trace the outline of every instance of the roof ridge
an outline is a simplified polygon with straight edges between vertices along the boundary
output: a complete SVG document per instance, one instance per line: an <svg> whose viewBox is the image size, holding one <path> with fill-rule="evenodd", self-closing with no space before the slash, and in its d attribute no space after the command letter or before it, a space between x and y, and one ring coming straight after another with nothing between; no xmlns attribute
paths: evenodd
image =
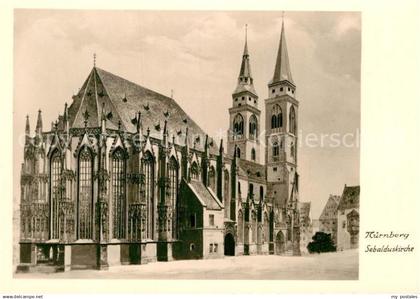
<svg viewBox="0 0 420 299"><path fill-rule="evenodd" d="M83 95L81 99L79 109L78 109L74 118L71 127L73 127L78 117L80 112L82 109L83 104L85 100L85 98L89 84L91 80L93 72L93 68L90 74L86 83L86 88L84 90Z"/></svg>
<svg viewBox="0 0 420 299"><path fill-rule="evenodd" d="M122 120L121 116L118 110L115 105L111 96L111 93L109 93L105 83L100 76L99 73L97 73L99 78L101 81L102 85L104 88L109 98L110 102L118 116L119 120L119 121L124 128L126 131L127 129L124 124ZM106 72L105 70L99 69L99 70ZM97 67L94 67L94 69L98 69ZM112 74L111 72L110 74Z"/></svg>

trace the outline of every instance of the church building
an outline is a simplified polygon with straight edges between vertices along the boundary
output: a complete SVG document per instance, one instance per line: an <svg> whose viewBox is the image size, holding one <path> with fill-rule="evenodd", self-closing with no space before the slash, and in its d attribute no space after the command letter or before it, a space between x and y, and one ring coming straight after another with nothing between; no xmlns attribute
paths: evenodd
<svg viewBox="0 0 420 299"><path fill-rule="evenodd" d="M171 97L165 96L94 66L79 91L50 128L45 128L39 111L34 134L31 130L29 118L26 119L24 157L21 170L20 235L20 264L17 271L30 271L47 266L56 271L75 269L106 269L112 265L135 264L182 259L203 259L237 255L271 254L282 255L300 255L299 177L297 170L298 120L299 102L296 97L296 85L292 77L284 27L282 23L279 46L274 64L274 73L267 86L267 95L262 103L254 87L249 51L246 38L237 84L232 94L227 140L217 142L200 128ZM265 109L265 119L261 119L261 109Z"/></svg>

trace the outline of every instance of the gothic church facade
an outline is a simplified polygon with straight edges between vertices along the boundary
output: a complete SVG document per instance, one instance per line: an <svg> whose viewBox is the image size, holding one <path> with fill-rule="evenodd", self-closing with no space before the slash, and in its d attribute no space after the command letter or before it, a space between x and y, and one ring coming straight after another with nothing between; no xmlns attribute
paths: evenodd
<svg viewBox="0 0 420 299"><path fill-rule="evenodd" d="M104 269L116 264L139 264L176 259L220 258L226 255L276 254L281 255L299 255L300 234L297 159L297 130L299 102L296 98L296 86L292 78L283 24L272 81L268 83L268 97L261 104L253 84L247 40L245 44L237 86L232 95L232 105L229 111L230 119L225 151L223 140L218 144L199 127L174 100L94 66L82 87L49 130L44 128L40 110L36 124L35 135L31 133L29 119L26 120L24 156L21 171L20 236L20 260L19 271L29 271L41 266L49 266L56 270L79 269ZM266 131L261 139L261 125L264 121ZM261 105L265 108L265 119L261 119ZM261 163L264 154L265 164Z"/></svg>

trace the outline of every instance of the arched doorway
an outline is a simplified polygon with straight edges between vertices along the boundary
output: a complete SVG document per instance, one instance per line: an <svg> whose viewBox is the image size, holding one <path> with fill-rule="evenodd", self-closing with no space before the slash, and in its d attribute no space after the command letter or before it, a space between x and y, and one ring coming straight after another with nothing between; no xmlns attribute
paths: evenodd
<svg viewBox="0 0 420 299"><path fill-rule="evenodd" d="M284 253L285 249L285 239L283 234L280 230L277 234L276 239L275 253L278 255Z"/></svg>
<svg viewBox="0 0 420 299"><path fill-rule="evenodd" d="M224 241L224 255L229 256L234 256L235 254L235 241L233 236L231 233L227 233L225 236Z"/></svg>

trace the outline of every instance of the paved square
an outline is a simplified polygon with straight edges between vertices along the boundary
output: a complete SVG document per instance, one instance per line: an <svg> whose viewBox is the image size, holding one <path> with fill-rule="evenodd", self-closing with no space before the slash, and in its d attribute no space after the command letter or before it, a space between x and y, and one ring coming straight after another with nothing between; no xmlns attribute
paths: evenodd
<svg viewBox="0 0 420 299"><path fill-rule="evenodd" d="M272 256L246 256L226 257L222 259L204 260L187 260L168 262L160 262L143 265L131 265L110 267L108 271L82 270L51 274L34 273L28 274L15 274L15 278L85 278L134 279L273 279L296 280L358 280L358 249L339 252L309 255L298 257Z"/></svg>

